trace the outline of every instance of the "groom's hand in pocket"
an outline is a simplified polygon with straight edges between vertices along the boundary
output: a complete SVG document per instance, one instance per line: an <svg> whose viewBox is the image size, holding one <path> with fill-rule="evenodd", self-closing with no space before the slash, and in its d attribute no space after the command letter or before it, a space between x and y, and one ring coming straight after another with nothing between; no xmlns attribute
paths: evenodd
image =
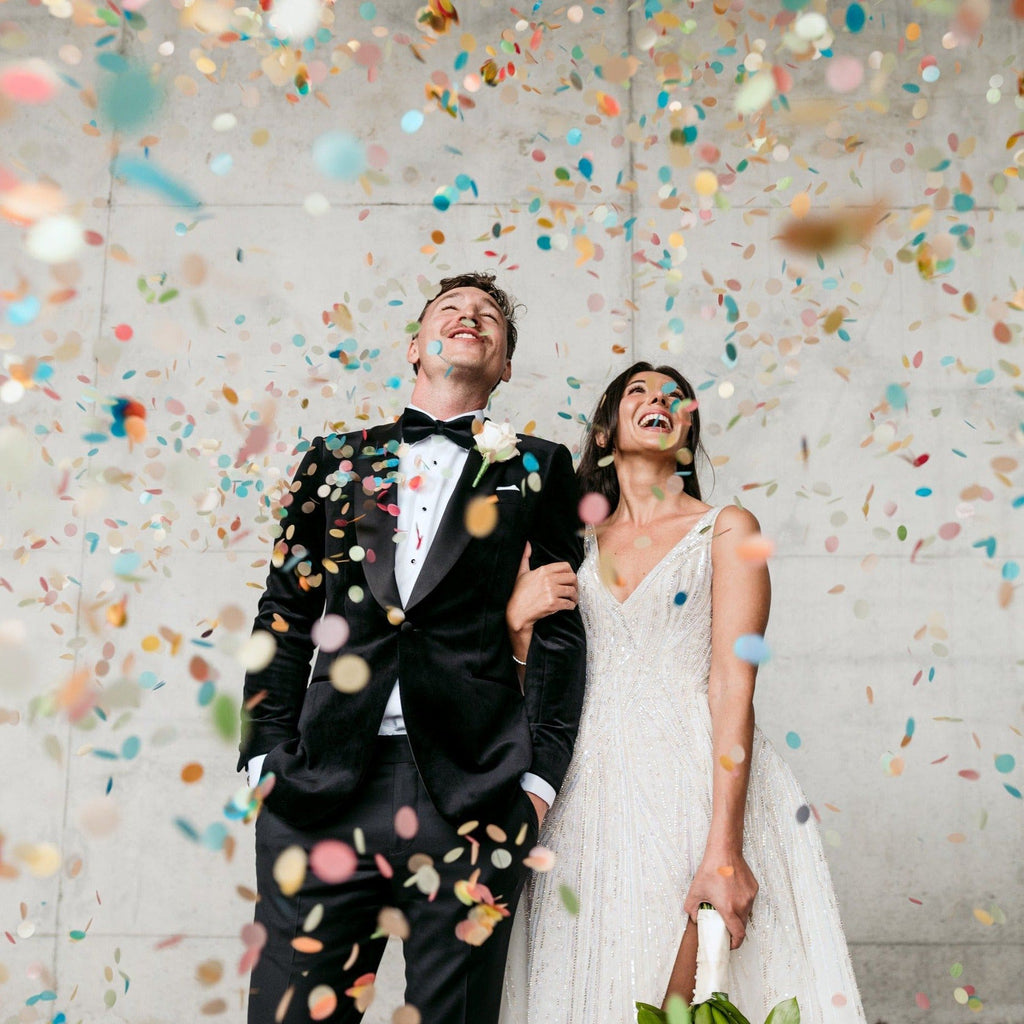
<svg viewBox="0 0 1024 1024"><path fill-rule="evenodd" d="M542 824L545 816L550 806L541 798L532 792L528 791L526 793L536 813L538 822L538 829Z"/></svg>

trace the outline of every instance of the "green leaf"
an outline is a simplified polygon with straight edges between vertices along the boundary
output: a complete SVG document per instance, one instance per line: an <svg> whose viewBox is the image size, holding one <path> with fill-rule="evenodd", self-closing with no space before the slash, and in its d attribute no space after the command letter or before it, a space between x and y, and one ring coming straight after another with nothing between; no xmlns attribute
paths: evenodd
<svg viewBox="0 0 1024 1024"><path fill-rule="evenodd" d="M765 1024L800 1024L800 1013L798 1003L794 996L777 1004L772 1010L766 1019Z"/></svg>
<svg viewBox="0 0 1024 1024"><path fill-rule="evenodd" d="M637 1024L666 1024L667 1018L666 1013L659 1008L642 1002L636 1002L637 1014Z"/></svg>
<svg viewBox="0 0 1024 1024"><path fill-rule="evenodd" d="M673 994L669 999L667 1005L667 1024L691 1024L691 1017L690 1010L685 1000L677 994Z"/></svg>
<svg viewBox="0 0 1024 1024"><path fill-rule="evenodd" d="M564 905L569 913L574 916L578 915L579 911L579 903L578 898L574 892L568 885L562 884L559 888L560 897Z"/></svg>

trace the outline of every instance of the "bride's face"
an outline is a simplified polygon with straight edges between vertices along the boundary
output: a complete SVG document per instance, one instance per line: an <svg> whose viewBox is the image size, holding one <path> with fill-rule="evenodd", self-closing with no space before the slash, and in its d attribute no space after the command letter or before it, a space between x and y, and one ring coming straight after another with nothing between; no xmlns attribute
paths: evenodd
<svg viewBox="0 0 1024 1024"><path fill-rule="evenodd" d="M629 381L619 405L616 431L615 448L618 453L637 452L663 453L670 452L674 455L686 442L692 421L690 403L675 380L666 375L652 371L637 373Z"/></svg>

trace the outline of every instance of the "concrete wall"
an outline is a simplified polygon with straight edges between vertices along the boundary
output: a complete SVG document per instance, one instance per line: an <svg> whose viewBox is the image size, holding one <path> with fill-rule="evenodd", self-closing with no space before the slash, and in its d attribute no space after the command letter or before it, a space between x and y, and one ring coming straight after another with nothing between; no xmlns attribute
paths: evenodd
<svg viewBox="0 0 1024 1024"><path fill-rule="evenodd" d="M798 773L819 816L870 1021L1024 1021L1021 624L1021 333L1024 322L1024 101L1018 95L1024 37L1019 3L924 3L829 4L834 39L815 60L786 44L795 14L826 9L823 0L536 4L520 19L505 4L457 2L460 24L430 34L401 0L326 6L316 40L281 47L222 3L151 0L132 12L83 0L0 4L2 422L0 560L0 1020L242 1021L241 931L252 915L252 830L222 813L239 784L230 729L243 675L237 658L267 569L270 506L300 436L395 416L407 395L406 328L434 283L449 270L490 266L527 306L513 378L493 399L496 413L574 446L602 384L636 357L677 363L698 386L714 472L703 472L713 503L743 502L775 542L772 659L759 676L758 719ZM122 397L145 407L145 439L114 437L112 407ZM392 958L368 1022L387 1022L400 999ZM490 54L508 77L493 88L473 78ZM751 112L774 64L785 90ZM298 53L312 84L297 90Z"/></svg>

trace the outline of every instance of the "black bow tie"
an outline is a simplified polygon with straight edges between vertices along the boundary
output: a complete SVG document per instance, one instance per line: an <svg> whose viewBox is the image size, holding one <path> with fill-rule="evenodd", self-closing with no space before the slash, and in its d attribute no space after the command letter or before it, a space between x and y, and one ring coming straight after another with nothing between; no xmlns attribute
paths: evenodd
<svg viewBox="0 0 1024 1024"><path fill-rule="evenodd" d="M401 429L402 439L410 445L436 434L443 436L468 450L474 447L475 443L472 427L476 418L474 414L464 415L449 421L440 421L416 409L406 408L401 418Z"/></svg>

